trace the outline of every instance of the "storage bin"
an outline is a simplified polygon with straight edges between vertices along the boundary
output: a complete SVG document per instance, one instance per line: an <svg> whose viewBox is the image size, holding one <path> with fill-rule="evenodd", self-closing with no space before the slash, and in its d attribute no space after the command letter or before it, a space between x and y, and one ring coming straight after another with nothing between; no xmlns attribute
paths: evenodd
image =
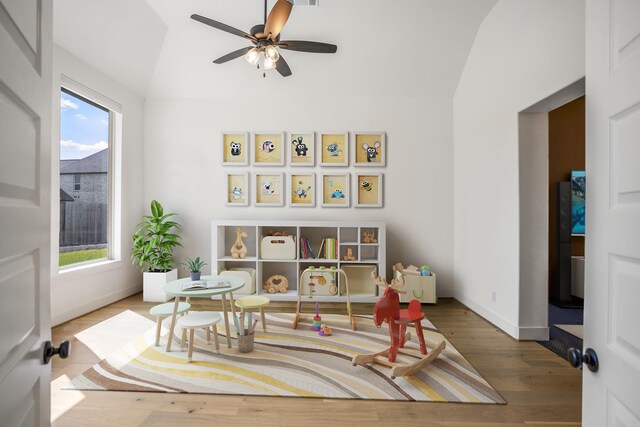
<svg viewBox="0 0 640 427"><path fill-rule="evenodd" d="M403 294L399 294L400 298L400 302L409 302L414 299L416 299L423 303L430 303L434 304L437 303L436 288L436 275L432 272L430 276L420 276L404 274L404 290L407 292ZM394 277L397 278L403 274L394 270Z"/></svg>
<svg viewBox="0 0 640 427"><path fill-rule="evenodd" d="M253 351L254 347L254 333L246 335L237 335L237 339L238 347L240 353L248 353Z"/></svg>
<svg viewBox="0 0 640 427"><path fill-rule="evenodd" d="M225 276L223 275L238 277L245 281L245 285L233 293L243 295L250 295L256 293L256 270L253 268L230 268L230 269L221 271L218 275Z"/></svg>
<svg viewBox="0 0 640 427"><path fill-rule="evenodd" d="M260 243L260 253L261 259L276 260L292 260L296 259L296 244L294 236L289 235L285 236L262 236Z"/></svg>

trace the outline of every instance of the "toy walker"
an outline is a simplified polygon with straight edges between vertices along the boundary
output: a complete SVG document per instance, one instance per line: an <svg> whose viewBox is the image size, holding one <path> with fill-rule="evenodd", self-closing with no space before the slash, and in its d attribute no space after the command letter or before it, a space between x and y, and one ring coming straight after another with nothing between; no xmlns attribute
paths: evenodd
<svg viewBox="0 0 640 427"><path fill-rule="evenodd" d="M313 267L309 267L302 271L300 277L300 285L298 288L298 298L295 316L291 328L296 329L300 318L302 307L303 298L302 291L302 286L309 286L309 295L304 296L310 300L323 297L319 296L314 296L316 285L320 285L327 282L323 275L327 273L331 274L333 278L329 281L330 289L335 289L330 292L333 295L338 293L336 277L340 273L343 281L346 294L346 299L348 315L352 330L356 331L356 326L355 319L352 313L349 293L348 280L345 272L341 269L332 266L329 268L321 267L317 268ZM318 300L316 303L316 315L313 320L312 328L317 327L315 330L322 331L320 320ZM303 285L305 274L309 273L310 281L305 285ZM327 327L328 336L332 331ZM332 298L330 295L328 298Z"/></svg>
<svg viewBox="0 0 640 427"><path fill-rule="evenodd" d="M421 321L425 316L421 309L420 301L412 299L407 309L400 310L399 293L404 293L403 289L404 281L402 277L395 279L389 284L372 272L371 276L375 284L385 291L375 305L373 319L377 327L381 327L383 322L388 323L391 346L377 353L356 355L352 360L353 365L366 365L372 363L377 363L391 368L391 378L394 379L398 376L408 376L428 365L440 354L445 347L445 341L443 341L428 354L422 330ZM420 351L404 348L405 343L411 339L410 333L405 334L407 325L414 324L419 343ZM396 363L397 352L418 358L414 363Z"/></svg>

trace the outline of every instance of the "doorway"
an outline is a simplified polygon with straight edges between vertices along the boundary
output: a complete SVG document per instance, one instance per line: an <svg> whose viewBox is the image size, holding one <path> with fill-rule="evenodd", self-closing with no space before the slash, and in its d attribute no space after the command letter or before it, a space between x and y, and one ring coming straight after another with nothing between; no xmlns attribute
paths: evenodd
<svg viewBox="0 0 640 427"><path fill-rule="evenodd" d="M556 197L555 189L557 180L569 181L573 170L584 170L584 106L585 82L583 78L527 108L519 113L519 177L520 263L519 306L520 339L535 340L551 344L550 348L560 343L554 351L565 358L565 347L577 343L568 339L558 341L558 337L565 337L570 334L554 326L559 321L577 323L582 321L582 313L571 313L572 321L564 320L563 312L549 305L550 296L555 295L557 281L551 278L557 276L557 252L551 250L551 246L557 247L556 210ZM559 150L568 154L564 157L577 156L578 162L567 162L555 152ZM575 237L581 240L582 246L576 244L575 254L584 256L584 237ZM579 141L582 145L579 150L570 148ZM565 143L566 135L572 135L571 144ZM575 119L582 114L580 125Z"/></svg>

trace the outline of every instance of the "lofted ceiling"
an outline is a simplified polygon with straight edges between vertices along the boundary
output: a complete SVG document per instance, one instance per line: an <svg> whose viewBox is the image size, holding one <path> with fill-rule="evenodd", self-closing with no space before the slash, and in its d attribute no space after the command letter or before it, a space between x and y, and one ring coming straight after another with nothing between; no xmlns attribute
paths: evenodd
<svg viewBox="0 0 640 427"><path fill-rule="evenodd" d="M193 12L248 32L251 27L263 21L263 0L257 0L55 0L54 5L54 39L56 43L81 59L139 93L152 98L210 98L283 96L296 97L314 94L324 96L415 96L452 97L479 26L497 0L320 0L320 6L295 6L280 38L320 41L339 45L337 54L314 54L281 50L293 72L292 77L282 78L275 70L267 71L267 78L241 58L222 65L212 64L214 59L249 44L241 38L206 26L189 18Z"/></svg>

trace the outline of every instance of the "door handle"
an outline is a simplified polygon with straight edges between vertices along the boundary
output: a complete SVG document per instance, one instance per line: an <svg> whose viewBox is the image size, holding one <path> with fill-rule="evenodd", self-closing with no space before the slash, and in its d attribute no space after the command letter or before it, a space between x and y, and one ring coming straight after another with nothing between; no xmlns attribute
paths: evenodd
<svg viewBox="0 0 640 427"><path fill-rule="evenodd" d="M599 363L598 359L597 354L593 349L589 348L585 349L584 355L579 349L571 347L567 352L567 359L570 365L580 370L585 363L588 369L593 372L597 372L599 367Z"/></svg>
<svg viewBox="0 0 640 427"><path fill-rule="evenodd" d="M70 341L66 340L62 342L58 347L54 347L50 341L46 341L44 346L43 355L43 360L44 364L48 364L53 356L58 355L60 358L65 359L69 356L70 352Z"/></svg>

